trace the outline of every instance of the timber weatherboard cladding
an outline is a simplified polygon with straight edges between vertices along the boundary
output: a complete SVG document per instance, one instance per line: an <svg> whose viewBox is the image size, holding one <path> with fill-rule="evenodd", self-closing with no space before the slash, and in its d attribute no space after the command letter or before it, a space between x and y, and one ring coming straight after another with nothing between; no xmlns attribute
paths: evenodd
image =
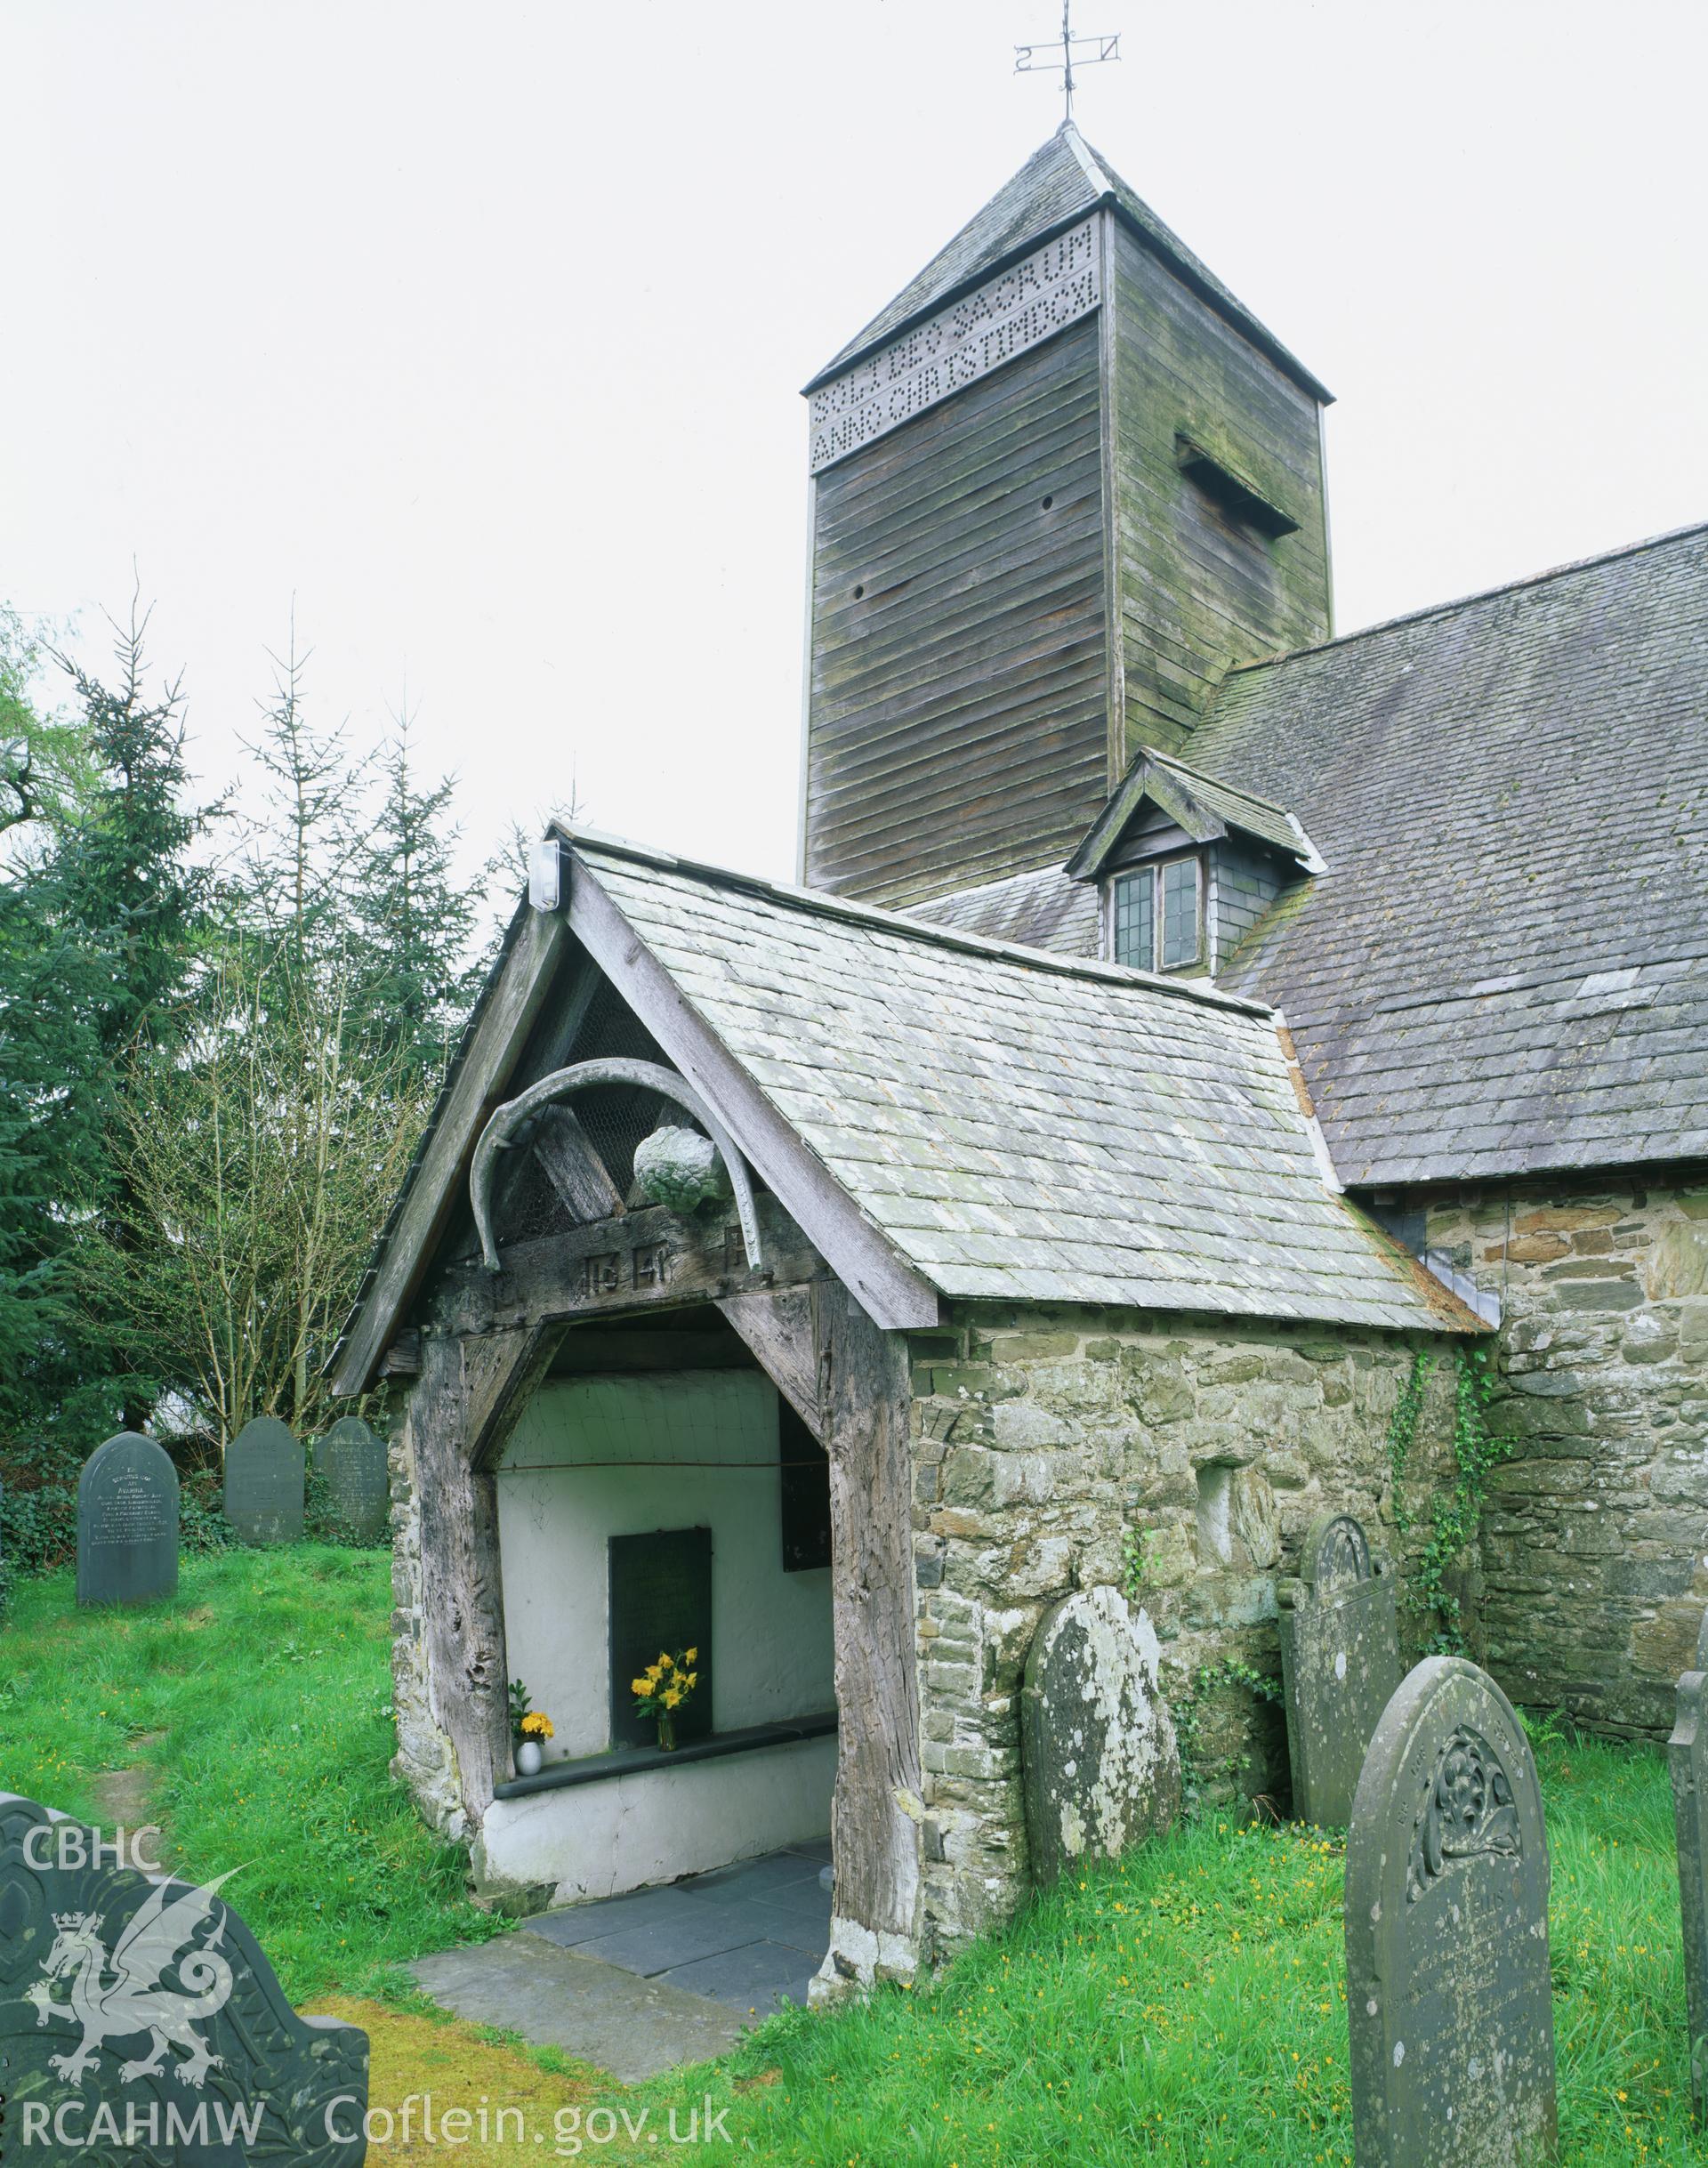
<svg viewBox="0 0 1708 2168"><path fill-rule="evenodd" d="M1111 283L1103 305L1111 312L1115 547L1126 718L1126 742L1114 749L1118 770L1143 743L1177 753L1229 665L1324 639L1329 628L1329 581L1317 401L1174 277L1166 264L1116 222ZM1298 522L1298 532L1273 538L1233 518L1180 470L1181 438L1224 454L1230 466L1257 481L1269 501Z"/></svg>
<svg viewBox="0 0 1708 2168"><path fill-rule="evenodd" d="M867 900L900 903L1063 855L1102 802L1108 782L1098 321L1093 315L829 468L816 482L807 802L807 881Z"/></svg>
<svg viewBox="0 0 1708 2168"><path fill-rule="evenodd" d="M1094 217L1097 304L1089 312L822 469L814 483L802 874L807 885L902 908L1062 865L1090 826L1140 744L1178 753L1230 667L1324 639L1331 625L1319 399L1327 397L1172 242L1164 251L1124 185L1112 179ZM978 219L951 249L965 292L1027 242L1027 175L1039 191L1034 235L1050 228L1072 145L1063 134L991 205L1007 256L968 253ZM1182 461L1221 469L1294 530L1277 535L1186 471ZM1086 187L1104 169L1075 152Z"/></svg>

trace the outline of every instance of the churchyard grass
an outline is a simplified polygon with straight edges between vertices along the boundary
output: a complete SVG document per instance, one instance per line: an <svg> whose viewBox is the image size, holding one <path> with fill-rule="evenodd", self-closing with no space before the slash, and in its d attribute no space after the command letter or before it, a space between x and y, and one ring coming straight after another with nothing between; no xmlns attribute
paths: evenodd
<svg viewBox="0 0 1708 2168"><path fill-rule="evenodd" d="M1072 1876L926 1991L884 1990L871 2004L827 2018L786 2012L726 2066L683 2072L610 2099L661 2121L676 2104L681 2128L709 2091L743 2157L801 2168L979 2168L1154 2162L1321 2168L1351 2160L1339 1839L1210 1813L1113 1866ZM463 1898L462 1858L432 1841L389 1777L389 1562L383 1554L305 1544L185 1560L177 1599L133 1611L77 1611L68 1574L21 1580L0 1642L0 1784L88 1817L101 1812L104 1771L144 1764L182 1872L204 1876L246 1862L231 1891L299 2006L334 1990L401 1998L396 1961L497 1929ZM1563 2162L1600 2164L1700 2159L1690 2128L1670 1788L1660 1753L1561 1735L1543 1726L1537 1747L1555 1868L1551 1922ZM468 2027L441 2035L462 2085L503 2099L515 2078L515 2056ZM564 2075L541 2099L586 2100L585 2082ZM582 2157L625 2158L621 2140Z"/></svg>
<svg viewBox="0 0 1708 2168"><path fill-rule="evenodd" d="M729 2130L761 2160L802 2168L1127 2167L1135 2159L1207 2168L1335 2168L1352 2160L1341 1901L1343 1850L1340 1837L1289 1828L1245 1827L1213 1813L1112 1866L1076 1876L1034 1906L1011 1930L971 1953L931 1992L893 1990L829 2023L790 2013L774 2021L712 2083L714 2104L730 2103ZM1660 1753L1557 1736L1544 1726L1538 1753L1554 1863L1552 1933L1562 2162L1603 2164L1702 2159L1691 2129L1670 1789ZM705 2090L701 2072L655 2083L642 2097L688 2105Z"/></svg>
<svg viewBox="0 0 1708 2168"><path fill-rule="evenodd" d="M0 1640L0 1786L106 1825L109 1771L140 1767L149 1817L166 1826L173 1870L198 1880L238 1866L228 1890L296 2003L328 1987L398 1992L388 1966L427 1950L493 1933L495 1924L465 1900L463 1858L432 1838L390 1775L390 1554L304 1543L182 1559L176 1598L129 1609L77 1608L69 1573L20 1579Z"/></svg>

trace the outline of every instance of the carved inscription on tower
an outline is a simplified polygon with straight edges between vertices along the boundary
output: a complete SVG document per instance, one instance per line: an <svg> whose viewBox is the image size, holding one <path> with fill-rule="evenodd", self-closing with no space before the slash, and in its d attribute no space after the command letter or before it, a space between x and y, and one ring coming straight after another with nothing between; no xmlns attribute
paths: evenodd
<svg viewBox="0 0 1708 2168"><path fill-rule="evenodd" d="M814 474L1025 351L1097 307L1101 297L1097 217L1093 215L818 389L810 398L810 467Z"/></svg>

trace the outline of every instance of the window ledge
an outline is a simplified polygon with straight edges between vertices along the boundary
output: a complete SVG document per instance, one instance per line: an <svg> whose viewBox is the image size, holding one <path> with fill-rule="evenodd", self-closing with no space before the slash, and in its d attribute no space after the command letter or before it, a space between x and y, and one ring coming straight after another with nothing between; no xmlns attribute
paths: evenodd
<svg viewBox="0 0 1708 2168"><path fill-rule="evenodd" d="M495 1800L513 1800L547 1791L605 1781L691 1762L721 1758L835 1734L838 1728L837 1713L830 1711L787 1721L760 1725L713 1735L666 1751L655 1746L622 1749L554 1763L531 1776L516 1777L495 1786Z"/></svg>

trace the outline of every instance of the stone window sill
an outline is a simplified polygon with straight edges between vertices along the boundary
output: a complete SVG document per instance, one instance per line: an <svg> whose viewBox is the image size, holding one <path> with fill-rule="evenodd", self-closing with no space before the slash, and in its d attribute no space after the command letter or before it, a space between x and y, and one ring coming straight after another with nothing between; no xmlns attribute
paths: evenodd
<svg viewBox="0 0 1708 2168"><path fill-rule="evenodd" d="M495 1786L495 1800L517 1799L548 1791L608 1780L679 1765L748 1753L834 1734L838 1728L838 1715L831 1711L794 1720L745 1728L685 1743L668 1752L654 1746L622 1749L550 1764L533 1776L518 1777Z"/></svg>

